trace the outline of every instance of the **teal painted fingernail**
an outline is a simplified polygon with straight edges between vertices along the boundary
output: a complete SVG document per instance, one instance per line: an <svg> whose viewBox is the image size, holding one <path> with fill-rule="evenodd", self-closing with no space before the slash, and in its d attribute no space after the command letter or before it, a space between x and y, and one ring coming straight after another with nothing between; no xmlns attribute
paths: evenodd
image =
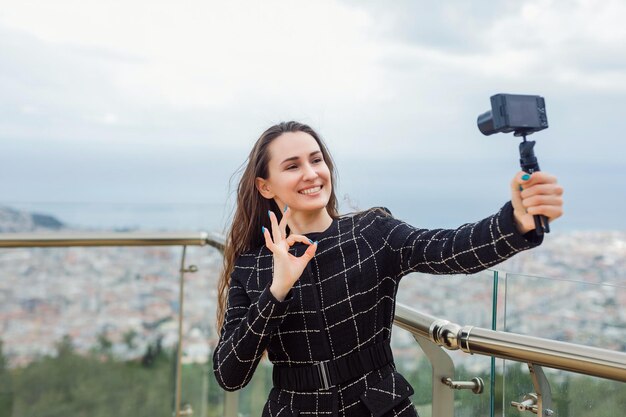
<svg viewBox="0 0 626 417"><path fill-rule="evenodd" d="M519 191L523 191L523 188L520 184L519 187Z"/></svg>
<svg viewBox="0 0 626 417"><path fill-rule="evenodd" d="M529 180L531 176L529 174L525 174L522 176L522 180L526 181Z"/></svg>
<svg viewBox="0 0 626 417"><path fill-rule="evenodd" d="M317 245L318 243L318 241L315 241L314 244Z"/></svg>
<svg viewBox="0 0 626 417"><path fill-rule="evenodd" d="M263 235L265 232L265 228L266 227L262 226L262 231Z"/></svg>
<svg viewBox="0 0 626 417"><path fill-rule="evenodd" d="M288 208L288 205L285 205L283 212L286 212Z"/></svg>
<svg viewBox="0 0 626 417"><path fill-rule="evenodd" d="M315 244L314 243L310 238L309 241L311 244Z"/></svg>
<svg viewBox="0 0 626 417"><path fill-rule="evenodd" d="M268 217L272 218L271 217L271 212L272 211L268 210Z"/></svg>

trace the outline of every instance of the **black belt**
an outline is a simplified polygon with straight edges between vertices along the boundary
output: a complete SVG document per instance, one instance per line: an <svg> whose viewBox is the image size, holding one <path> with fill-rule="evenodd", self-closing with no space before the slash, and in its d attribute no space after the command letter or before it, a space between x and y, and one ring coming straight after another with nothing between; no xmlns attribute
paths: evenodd
<svg viewBox="0 0 626 417"><path fill-rule="evenodd" d="M360 376L367 372L378 369L390 362L393 362L393 358L389 340L385 340L361 351L354 352L337 359L319 362L311 366L299 367L273 366L273 383L276 388L298 391L313 391L319 389L327 389Z"/></svg>

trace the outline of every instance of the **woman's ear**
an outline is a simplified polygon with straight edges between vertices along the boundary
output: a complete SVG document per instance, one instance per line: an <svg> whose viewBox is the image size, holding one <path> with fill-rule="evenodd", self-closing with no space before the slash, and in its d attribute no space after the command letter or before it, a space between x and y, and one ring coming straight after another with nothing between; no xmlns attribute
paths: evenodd
<svg viewBox="0 0 626 417"><path fill-rule="evenodd" d="M271 199L274 197L274 193L272 192L271 191L267 180L260 177L256 177L255 182L256 187L259 192L263 197L267 199Z"/></svg>

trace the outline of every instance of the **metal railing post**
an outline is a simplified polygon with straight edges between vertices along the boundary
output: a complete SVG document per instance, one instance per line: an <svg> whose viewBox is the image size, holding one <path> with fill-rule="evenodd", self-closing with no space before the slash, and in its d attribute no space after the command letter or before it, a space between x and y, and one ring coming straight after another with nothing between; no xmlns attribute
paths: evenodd
<svg viewBox="0 0 626 417"><path fill-rule="evenodd" d="M425 337L413 334L414 338L430 361L432 369L432 416L445 417L454 417L454 391L442 383L443 378L454 378L455 372L454 364L451 358L442 348Z"/></svg>
<svg viewBox="0 0 626 417"><path fill-rule="evenodd" d="M224 403L224 417L238 417L238 409L239 391L229 392L225 390Z"/></svg>

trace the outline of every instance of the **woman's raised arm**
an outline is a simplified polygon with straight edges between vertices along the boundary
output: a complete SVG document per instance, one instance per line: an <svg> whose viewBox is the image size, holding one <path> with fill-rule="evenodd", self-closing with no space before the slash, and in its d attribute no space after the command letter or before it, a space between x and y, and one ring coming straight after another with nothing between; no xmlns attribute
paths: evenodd
<svg viewBox="0 0 626 417"><path fill-rule="evenodd" d="M228 303L220 338L213 355L213 369L219 385L227 391L233 391L244 387L251 379L262 355L269 343L272 334L285 317L292 298L289 293L284 301L277 300L270 291L269 284L263 289L257 301L252 303L245 289L247 280L254 278L254 266L236 265L231 278L228 295Z"/></svg>

